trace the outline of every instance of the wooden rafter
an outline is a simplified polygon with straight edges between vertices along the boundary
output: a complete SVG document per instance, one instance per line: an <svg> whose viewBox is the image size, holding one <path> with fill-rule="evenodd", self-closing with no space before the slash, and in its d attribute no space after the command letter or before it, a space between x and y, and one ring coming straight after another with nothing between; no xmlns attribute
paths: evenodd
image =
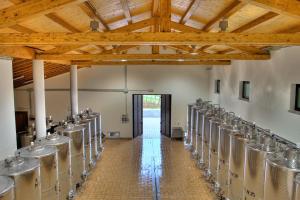
<svg viewBox="0 0 300 200"><path fill-rule="evenodd" d="M192 27L186 25L180 24L176 22L171 21L171 28L182 32L203 32L202 30Z"/></svg>
<svg viewBox="0 0 300 200"><path fill-rule="evenodd" d="M129 7L128 2L128 0L120 0L121 5L125 16L128 22L128 24L131 24L132 22L132 18Z"/></svg>
<svg viewBox="0 0 300 200"><path fill-rule="evenodd" d="M116 32L130 32L145 28L146 27L147 27L151 26L155 24L155 18L149 18L151 19L147 19L134 23L130 24L126 26L121 27L110 31L111 33Z"/></svg>
<svg viewBox="0 0 300 200"><path fill-rule="evenodd" d="M19 47L17 48L13 46L5 46L7 47L1 46L0 49L0 55L3 56L8 56L18 58L31 59L35 57L35 52L31 48L25 47Z"/></svg>
<svg viewBox="0 0 300 200"><path fill-rule="evenodd" d="M228 18L234 14L238 11L243 7L246 5L246 4L238 0L236 0L228 6L223 10L215 17L206 24L202 29L204 31L208 31L219 21L224 18Z"/></svg>
<svg viewBox="0 0 300 200"><path fill-rule="evenodd" d="M54 0L56 1L50 0L31 0L26 2L18 4L18 5L10 7L0 10L0 28L3 28L13 26L25 20L31 19L35 16L52 12L52 11L63 7L64 6L79 2L85 0Z"/></svg>
<svg viewBox="0 0 300 200"><path fill-rule="evenodd" d="M172 66L181 65L200 65L198 66L205 65L229 65L232 63L229 61L128 61L124 62L120 61L100 61L96 62L84 61L76 61L71 64L74 64L80 66L102 65L168 65Z"/></svg>
<svg viewBox="0 0 300 200"><path fill-rule="evenodd" d="M110 28L109 27L104 21L93 4L89 1L85 1L84 3L80 4L80 7L86 14L88 16L92 19L98 20L104 28L105 30L103 31L108 31Z"/></svg>
<svg viewBox="0 0 300 200"><path fill-rule="evenodd" d="M15 46L38 45L93 45L154 45L158 44L163 45L256 45L285 46L300 45L300 34L269 34L253 33L249 34L237 33L179 33L175 32L169 33L141 33L137 32L131 33L109 33L89 32L87 33L34 33L30 34L10 33L0 33L0 46Z"/></svg>
<svg viewBox="0 0 300 200"><path fill-rule="evenodd" d="M120 60L124 59L137 60L157 59L155 60L166 59L183 59L206 60L265 60L270 59L270 55L266 54L265 55L245 54L206 54L202 55L180 54L114 54L116 55L108 54L73 54L55 55L51 55L47 54L45 55L36 55L37 60L38 59L49 60Z"/></svg>
<svg viewBox="0 0 300 200"><path fill-rule="evenodd" d="M197 9L198 8L201 1L202 0L192 0L187 10L186 10L179 23L181 24L185 24L187 22Z"/></svg>
<svg viewBox="0 0 300 200"><path fill-rule="evenodd" d="M298 0L242 0L243 2L252 4L269 10L276 13L292 16L300 19L300 1Z"/></svg>
<svg viewBox="0 0 300 200"><path fill-rule="evenodd" d="M232 31L232 33L240 33L248 30L265 22L278 16L279 14L273 12L269 12L257 18L242 26Z"/></svg>
<svg viewBox="0 0 300 200"><path fill-rule="evenodd" d="M18 24L8 27L10 28L17 31L21 33L35 33L37 32L33 30Z"/></svg>

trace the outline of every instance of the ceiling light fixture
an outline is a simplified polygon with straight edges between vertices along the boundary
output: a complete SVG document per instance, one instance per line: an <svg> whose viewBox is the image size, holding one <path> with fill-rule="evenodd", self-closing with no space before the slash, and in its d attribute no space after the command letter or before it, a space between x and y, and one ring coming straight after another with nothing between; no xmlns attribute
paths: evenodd
<svg viewBox="0 0 300 200"><path fill-rule="evenodd" d="M183 59L178 59L179 62L183 62L185 60Z"/></svg>
<svg viewBox="0 0 300 200"><path fill-rule="evenodd" d="M124 62L128 61L125 59L120 60L123 62Z"/></svg>

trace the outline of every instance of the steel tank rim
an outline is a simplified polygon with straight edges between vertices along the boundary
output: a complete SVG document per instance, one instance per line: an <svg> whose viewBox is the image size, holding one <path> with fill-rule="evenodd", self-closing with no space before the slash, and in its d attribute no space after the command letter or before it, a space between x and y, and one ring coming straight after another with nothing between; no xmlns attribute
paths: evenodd
<svg viewBox="0 0 300 200"><path fill-rule="evenodd" d="M4 176L0 175L0 197L14 188L14 184L15 186L13 179L7 176Z"/></svg>
<svg viewBox="0 0 300 200"><path fill-rule="evenodd" d="M269 149L259 148L257 147L261 147L265 146L265 147L268 145L259 144L251 142L251 140L248 140L250 141L246 143L246 148L247 152L249 150L259 152L270 153L274 153L276 152L276 148L273 146L269 146Z"/></svg>
<svg viewBox="0 0 300 200"><path fill-rule="evenodd" d="M5 162L4 160L0 161L0 175L4 176L8 176L13 177L21 175L30 173L40 168L40 163L39 159L35 158L27 157L18 157L19 159L23 159L22 167L14 166L16 167L5 167ZM17 157L10 157L6 159L12 159Z"/></svg>
<svg viewBox="0 0 300 200"><path fill-rule="evenodd" d="M86 129L85 127L79 124L74 124L74 126L72 126L72 128L67 127L67 128L62 129L62 132L65 133L74 133L80 131L82 131Z"/></svg>
<svg viewBox="0 0 300 200"><path fill-rule="evenodd" d="M29 157L40 158L38 159L52 155L55 155L57 153L57 149L56 147L40 144L35 145L22 148L18 150L17 149L17 153L19 153L21 157ZM44 150L46 151L42 151L42 149Z"/></svg>
<svg viewBox="0 0 300 200"><path fill-rule="evenodd" d="M57 146L65 144L70 144L71 140L70 138L65 136L59 135L52 135L48 137L47 136L41 140L41 142L43 145L52 146ZM50 137L53 136L52 138Z"/></svg>
<svg viewBox="0 0 300 200"><path fill-rule="evenodd" d="M284 171L289 171L293 172L300 173L300 167L296 168L288 167L290 166L282 165L281 163L277 163L276 161L280 161L279 157L278 159L274 158L274 155L269 155L268 157L267 155L266 163L274 167L279 168ZM276 160L273 160L274 159Z"/></svg>

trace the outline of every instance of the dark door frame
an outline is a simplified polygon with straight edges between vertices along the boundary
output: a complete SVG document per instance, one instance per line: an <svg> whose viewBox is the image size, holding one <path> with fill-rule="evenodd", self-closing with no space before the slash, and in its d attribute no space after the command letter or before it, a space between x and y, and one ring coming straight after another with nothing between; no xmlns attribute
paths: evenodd
<svg viewBox="0 0 300 200"><path fill-rule="evenodd" d="M162 97L164 95L170 96L170 102L171 104L169 106L169 113L167 113L169 117L169 126L167 131L166 129L166 133L162 133L162 122L161 125L161 135L166 135L164 136L170 137L171 131L171 126L172 128L171 122L172 104L172 94L157 94L159 93L152 94L148 94L134 93L136 94L132 94L132 121L133 133L133 137L134 139L137 135L138 136L142 134L135 135L135 113L134 96L137 95L142 95L143 98L143 95L160 95ZM142 112L143 110L143 100L142 102ZM143 116L142 119L140 120L143 120ZM161 111L162 113L162 108ZM162 101L160 102L162 103ZM162 106L162 104L160 105ZM141 123L142 125L142 122Z"/></svg>

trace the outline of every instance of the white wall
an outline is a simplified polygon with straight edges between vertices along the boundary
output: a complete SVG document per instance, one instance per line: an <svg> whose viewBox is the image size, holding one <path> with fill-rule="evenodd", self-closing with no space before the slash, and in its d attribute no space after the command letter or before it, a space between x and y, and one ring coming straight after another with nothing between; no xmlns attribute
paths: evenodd
<svg viewBox="0 0 300 200"><path fill-rule="evenodd" d="M188 103L196 101L194 100L201 96L207 97L209 85L209 71L202 67L194 66L128 66L128 89L154 89L154 94L172 94L172 125L185 127L186 121L186 107ZM94 110L102 113L103 117L103 127L105 132L110 131L121 131L121 137L132 137L132 91L127 94L127 105L130 122L127 124L121 124L121 115L125 113L125 93L82 92L79 92L79 111L88 106ZM78 87L82 89L123 89L125 86L124 66L104 66L80 69L78 73ZM66 115L70 112L70 101L69 92L48 91L46 94L46 109L47 115L51 114L55 120L60 120L65 119ZM69 88L69 73L46 80L46 88ZM27 92L20 91L16 91L16 109L29 110L29 104Z"/></svg>
<svg viewBox="0 0 300 200"><path fill-rule="evenodd" d="M0 138L1 136L0 143L0 161L10 155L14 155L15 150L17 149L16 140L15 116L14 97L13 86L12 61L13 60L0 58L0 91L1 95L0 100Z"/></svg>
<svg viewBox="0 0 300 200"><path fill-rule="evenodd" d="M259 125L265 128L268 128L283 137L298 143L300 142L300 130L299 126L300 120L300 115L289 112L290 104L291 84L300 83L300 47L290 47L272 53L272 59L268 61L233 61L232 66L216 66L212 69L210 79L210 99L216 103L220 103L222 107L234 112L247 120L254 121ZM251 81L251 91L250 102L243 101L238 99L239 93L239 81ZM221 95L214 94L214 80L221 79Z"/></svg>

